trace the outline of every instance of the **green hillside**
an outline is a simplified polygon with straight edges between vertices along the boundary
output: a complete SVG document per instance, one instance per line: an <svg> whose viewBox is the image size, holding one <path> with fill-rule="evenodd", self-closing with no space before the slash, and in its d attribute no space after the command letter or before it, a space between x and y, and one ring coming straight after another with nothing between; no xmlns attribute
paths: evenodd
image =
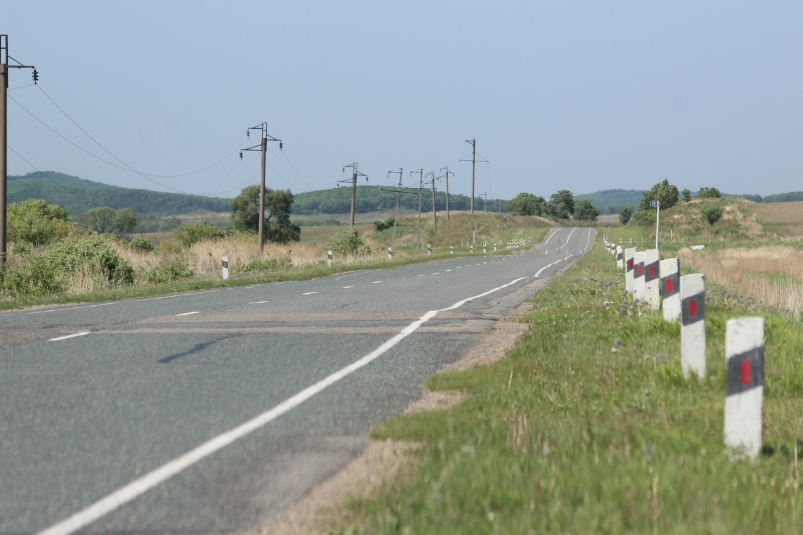
<svg viewBox="0 0 803 535"><path fill-rule="evenodd" d="M192 212L198 210L225 212L229 211L229 199L161 192L149 190L117 187L56 172L48 171L41 173L37 172L21 176L8 176L8 202L13 203L33 198L43 199L49 203L56 204L64 208L73 216L99 206L107 206L114 209L123 208L131 208L139 214L151 214L172 215Z"/></svg>
<svg viewBox="0 0 803 535"><path fill-rule="evenodd" d="M293 214L298 215L331 214L350 213L352 187L347 186L298 194L294 196ZM396 190L390 186L357 186L356 201L356 213L363 213L393 210L396 202ZM400 200L400 207L409 210L418 210L418 190L405 188ZM450 193L449 200L450 210L470 210L470 197L463 195ZM432 196L431 189L425 189L423 193L422 210L426 212L432 212ZM436 210L441 211L446 209L446 197L445 192L437 191L436 196ZM498 211L498 199L488 199L487 204L488 211ZM486 207L484 199L477 197L475 201L475 210L482 210Z"/></svg>

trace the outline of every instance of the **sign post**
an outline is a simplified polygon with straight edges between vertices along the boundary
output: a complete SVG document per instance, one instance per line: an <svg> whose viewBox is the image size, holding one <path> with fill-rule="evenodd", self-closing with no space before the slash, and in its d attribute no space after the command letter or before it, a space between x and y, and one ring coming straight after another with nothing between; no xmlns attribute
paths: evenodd
<svg viewBox="0 0 803 535"><path fill-rule="evenodd" d="M657 209L656 230L655 249L658 249L659 228L660 220L660 201L654 200L649 202L651 207L656 207Z"/></svg>

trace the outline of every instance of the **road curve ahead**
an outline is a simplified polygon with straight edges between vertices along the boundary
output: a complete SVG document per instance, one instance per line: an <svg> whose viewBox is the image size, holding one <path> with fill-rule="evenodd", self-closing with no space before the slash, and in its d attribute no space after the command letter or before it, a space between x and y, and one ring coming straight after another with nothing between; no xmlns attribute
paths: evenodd
<svg viewBox="0 0 803 535"><path fill-rule="evenodd" d="M502 257L459 257L391 269L357 271L309 281L268 284L80 306L66 306L0 314L0 534L141 533L216 533L243 530L269 521L364 449L370 424L398 413L420 396L420 385L429 374L464 354L497 319L531 293L538 280L555 274L586 251L594 237L592 228L560 228L550 235L543 250Z"/></svg>

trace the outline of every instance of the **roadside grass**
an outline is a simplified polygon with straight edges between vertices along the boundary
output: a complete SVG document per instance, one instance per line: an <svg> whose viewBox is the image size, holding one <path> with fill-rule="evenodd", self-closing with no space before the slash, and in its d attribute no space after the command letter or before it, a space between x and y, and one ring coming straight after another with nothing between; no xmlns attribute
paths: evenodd
<svg viewBox="0 0 803 535"><path fill-rule="evenodd" d="M244 274L224 280L218 275L210 275L157 284L120 286L79 293L67 293L44 295L25 295L0 299L0 311L32 307L77 303L93 303L154 296L193 291L245 286L264 283L309 280L335 274L359 270L388 269L409 265L457 257L476 256L501 256L515 254L518 250L501 249L495 253L491 250L483 255L481 248L472 255L468 247L456 248L452 255L447 247L434 248L431 257L424 252L412 251L404 251L394 256L393 261L388 261L383 254L361 260L357 263L335 263L328 267L323 259L311 263L295 266L283 264L279 268L268 271L258 272L250 275ZM214 264L214 272L219 272L219 251L207 254L203 242L192 247L200 251L198 255L201 262ZM533 243L537 245L549 229L533 229L530 234L534 236ZM229 261L235 262L234 255ZM216 244L211 242L210 248Z"/></svg>
<svg viewBox="0 0 803 535"><path fill-rule="evenodd" d="M757 462L732 462L722 437L725 385L724 360L724 328L728 318L753 314L741 300L719 296L706 303L709 375L703 384L683 379L679 357L679 326L624 299L623 276L601 244L601 233L593 249L563 276L558 277L532 298L533 312L523 319L531 326L504 360L489 366L435 375L426 382L431 390L458 390L471 396L464 403L446 411L403 415L374 426L372 438L415 441L422 444L405 476L374 498L349 503L351 532L392 533L799 533L803 527L803 505L798 464L803 435L803 365L800 361L803 328L792 316L768 308L760 311L767 323L764 436L765 452Z"/></svg>

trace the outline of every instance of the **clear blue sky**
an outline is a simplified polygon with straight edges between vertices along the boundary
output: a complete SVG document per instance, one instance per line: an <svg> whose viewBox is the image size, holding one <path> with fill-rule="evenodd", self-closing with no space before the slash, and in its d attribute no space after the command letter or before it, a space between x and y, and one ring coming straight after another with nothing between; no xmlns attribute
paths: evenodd
<svg viewBox="0 0 803 535"><path fill-rule="evenodd" d="M681 187L713 186L730 193L774 193L803 189L803 2L384 2L61 1L3 0L0 32L9 34L11 56L39 69L41 87L81 126L122 161L148 174L178 174L204 168L245 143L246 128L267 120L270 134L283 139L286 156L313 189L329 188L342 178L341 166L356 161L374 184L388 184L387 171L404 167L406 184L411 169L437 170L446 165L458 173L450 182L451 192L470 193L470 165L457 163L471 151L465 140L476 137L479 153L491 163L478 166L477 192L507 199L524 190L546 196L563 187L579 193L615 188L644 189L664 178ZM62 140L9 100L9 145L41 170L54 170L109 184L163 190L139 176L99 162ZM235 153L218 166L194 176L154 179L177 190L202 194L234 188L251 179ZM33 85L8 93L40 119L85 149L110 159L58 111ZM298 192L308 189L280 154L272 166ZM9 174L25 174L33 169L9 152ZM30 71L14 70L11 88L30 83ZM259 153L245 153L247 167L258 174ZM268 185L285 189L288 184L269 170ZM269 145L269 160L279 153L276 144Z"/></svg>

